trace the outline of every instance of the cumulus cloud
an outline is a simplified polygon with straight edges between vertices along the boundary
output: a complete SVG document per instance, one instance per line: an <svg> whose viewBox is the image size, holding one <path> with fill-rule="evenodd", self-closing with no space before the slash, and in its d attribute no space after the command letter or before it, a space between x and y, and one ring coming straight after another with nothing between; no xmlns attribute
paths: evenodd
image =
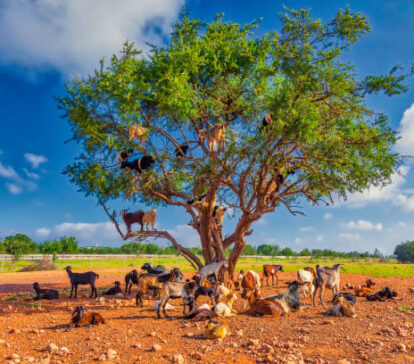
<svg viewBox="0 0 414 364"><path fill-rule="evenodd" d="M380 223L375 224L369 221L361 220L356 221L358 222L351 221L346 225L348 228L356 230L365 231L373 231L371 230L381 231L383 228L382 224Z"/></svg>
<svg viewBox="0 0 414 364"><path fill-rule="evenodd" d="M409 155L414 156L414 103L404 112L400 125L400 131L399 129L400 138L397 143L396 149L400 153L404 155Z"/></svg>
<svg viewBox="0 0 414 364"><path fill-rule="evenodd" d="M339 236L340 239L345 240L360 240L361 238L360 234L356 233L340 233Z"/></svg>
<svg viewBox="0 0 414 364"><path fill-rule="evenodd" d="M302 232L310 232L314 230L314 227L312 226L306 226L299 228L299 231Z"/></svg>
<svg viewBox="0 0 414 364"><path fill-rule="evenodd" d="M84 243L107 242L118 242L121 238L117 232L115 227L112 222L97 223L70 223L66 222L61 224L57 225L53 228L53 235L57 237L64 236L75 236L80 242Z"/></svg>
<svg viewBox="0 0 414 364"><path fill-rule="evenodd" d="M188 225L178 225L172 229L168 230L169 233L175 238L177 242L185 247L191 247L200 246L200 240L199 236L195 230L191 227Z"/></svg>
<svg viewBox="0 0 414 364"><path fill-rule="evenodd" d="M162 37L170 33L172 25L185 1L181 0L121 0L117 1L109 0L53 0L3 0L0 10L0 62L4 64L16 64L33 70L44 69L56 69L67 75L78 73L84 74L92 71L97 65L100 58L104 56L110 56L121 49L123 43L128 40L136 43L138 48L148 49L146 42L157 44L162 43Z"/></svg>
<svg viewBox="0 0 414 364"><path fill-rule="evenodd" d="M318 242L322 242L324 239L323 235L319 235L316 237L316 241Z"/></svg>
<svg viewBox="0 0 414 364"><path fill-rule="evenodd" d="M40 178L41 177L37 174L33 172L28 171L26 168L23 168L23 172L25 173L28 178L36 180Z"/></svg>
<svg viewBox="0 0 414 364"><path fill-rule="evenodd" d="M47 162L47 158L42 155L38 155L31 153L25 153L24 156L26 160L32 167L32 168L36 169L42 164L46 162Z"/></svg>
<svg viewBox="0 0 414 364"><path fill-rule="evenodd" d="M4 165L0 160L0 177L10 181L4 184L10 193L15 195L21 193L25 190L31 191L37 188L37 185L33 181L22 178L16 171L13 167Z"/></svg>
<svg viewBox="0 0 414 364"><path fill-rule="evenodd" d="M3 165L0 161L0 177L13 180L19 180L20 178L15 170L11 166L7 166Z"/></svg>
<svg viewBox="0 0 414 364"><path fill-rule="evenodd" d="M35 236L39 238L45 238L49 236L51 232L51 230L47 228L37 228L35 232Z"/></svg>

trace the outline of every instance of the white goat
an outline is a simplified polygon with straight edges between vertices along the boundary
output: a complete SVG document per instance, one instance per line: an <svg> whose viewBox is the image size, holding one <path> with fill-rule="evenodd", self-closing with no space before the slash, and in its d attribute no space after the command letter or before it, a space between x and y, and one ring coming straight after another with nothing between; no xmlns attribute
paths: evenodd
<svg viewBox="0 0 414 364"><path fill-rule="evenodd" d="M297 275L297 280L299 284L300 282L299 289L301 293L303 293L304 298L306 299L307 297L307 293L309 293L311 298L312 297L315 290L315 274L313 270L307 270L310 268L302 270L298 270Z"/></svg>
<svg viewBox="0 0 414 364"><path fill-rule="evenodd" d="M230 317L235 316L235 315L227 304L220 302L214 307L214 311L217 316L224 317Z"/></svg>
<svg viewBox="0 0 414 364"><path fill-rule="evenodd" d="M201 277L207 279L209 276L214 275L217 282L218 280L218 276L219 272L222 267L228 268L229 266L227 260L221 260L223 261L215 262L211 263L203 267L199 270L199 273Z"/></svg>

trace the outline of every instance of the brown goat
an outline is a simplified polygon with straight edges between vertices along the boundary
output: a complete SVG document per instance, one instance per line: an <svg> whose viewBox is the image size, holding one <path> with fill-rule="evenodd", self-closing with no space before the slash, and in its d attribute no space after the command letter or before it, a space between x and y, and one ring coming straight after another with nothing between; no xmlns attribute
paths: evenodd
<svg viewBox="0 0 414 364"><path fill-rule="evenodd" d="M260 299L259 295L257 290L245 289L241 297L249 301L250 309L246 313L250 315L257 316L264 316L269 315L275 317L279 317L283 314L286 314L282 306L279 302L275 302L271 300L264 299Z"/></svg>
<svg viewBox="0 0 414 364"><path fill-rule="evenodd" d="M151 231L155 230L154 229L154 226L156 221L157 213L155 208L154 207L151 211L145 212L144 213L142 219L142 226L143 224L145 228L146 226L146 230L149 231L149 225L151 225Z"/></svg>
<svg viewBox="0 0 414 364"><path fill-rule="evenodd" d="M140 223L141 227L140 231L143 231L144 224L143 223L143 219L144 211L140 210L139 210L135 212L129 213L124 210L121 210L120 214L127 228L127 232L130 233L131 231L131 225L135 223Z"/></svg>
<svg viewBox="0 0 414 364"><path fill-rule="evenodd" d="M339 295L336 295L332 303L327 312L327 314L338 316L352 317L356 317L355 306L342 295L338 294Z"/></svg>
<svg viewBox="0 0 414 364"><path fill-rule="evenodd" d="M225 139L225 126L223 125L215 125L214 127L209 130L204 129L200 131L200 139L204 139L206 138L208 142L208 146L210 151L214 151L216 145L217 143L217 151L219 151L224 147Z"/></svg>
<svg viewBox="0 0 414 364"><path fill-rule="evenodd" d="M86 308L82 305L76 307L72 314L71 321L72 325L76 327L79 327L83 325L97 325L101 323L105 325L105 321L103 317L99 313L95 312L84 312Z"/></svg>

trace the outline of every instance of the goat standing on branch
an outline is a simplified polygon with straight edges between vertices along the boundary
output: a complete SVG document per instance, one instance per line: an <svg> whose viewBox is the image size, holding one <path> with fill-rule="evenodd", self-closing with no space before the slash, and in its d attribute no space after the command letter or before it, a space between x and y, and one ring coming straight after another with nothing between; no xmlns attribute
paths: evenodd
<svg viewBox="0 0 414 364"><path fill-rule="evenodd" d="M325 22L311 17L310 10L287 10L281 16L281 28L265 33L256 30L260 23L255 21L241 26L219 15L209 24L191 18L184 11L163 47L154 46L148 56L143 54L130 43L125 44L121 53L110 58L109 64L87 77L71 82L59 104L70 124L74 140L80 144L81 154L64 171L69 178L85 195L95 197L107 212L108 203L143 203L153 206L172 206L185 212L201 243L203 262L189 250L179 245L169 232L152 231L125 235L116 227L123 239L168 238L183 256L196 268L226 259L225 251L231 248L225 274L231 277L255 224L266 215L284 208L293 215L301 214L305 204L326 204L373 186L382 188L396 171L402 158L393 149L398 138L385 117L367 107L367 95L382 93L394 95L407 91L403 83L406 77L398 66L382 76L358 75L348 62L347 53L369 30L367 18L356 12L340 10ZM138 160L121 162L123 169L104 167L116 158L119 150L139 149L146 155ZM215 205L222 205L235 212L232 230L223 235L226 230L214 213ZM186 203L205 194L201 206ZM258 127L257 120L264 116L264 127ZM185 154L184 146L192 146L191 155ZM138 181L134 180L135 172L140 173ZM108 214L111 220L116 222L113 214Z"/></svg>

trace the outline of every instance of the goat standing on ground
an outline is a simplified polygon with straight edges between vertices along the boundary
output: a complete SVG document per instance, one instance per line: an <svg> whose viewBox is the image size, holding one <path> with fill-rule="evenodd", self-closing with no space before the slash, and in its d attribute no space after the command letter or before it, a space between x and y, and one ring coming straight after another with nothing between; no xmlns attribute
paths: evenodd
<svg viewBox="0 0 414 364"><path fill-rule="evenodd" d="M97 296L97 290L95 286L95 280L100 276L94 272L91 271L83 273L73 273L71 267L67 265L66 270L68 275L71 283L71 290L70 297L68 298L72 298L73 289L75 288L75 292L74 299L78 298L77 297L77 293L78 285L84 285L89 284L91 287L91 293L90 298L92 298L94 293L95 293L95 299Z"/></svg>
<svg viewBox="0 0 414 364"><path fill-rule="evenodd" d="M138 273L135 269L133 270L125 276L125 291L124 295L130 295L132 287L133 283L134 284L138 285Z"/></svg>
<svg viewBox="0 0 414 364"><path fill-rule="evenodd" d="M276 277L276 288L278 285L279 280L278 277L277 272L284 272L283 267L284 266L277 264L279 265L270 264L266 264L264 265L263 266L263 285L264 283L264 278L266 278L268 288L269 286L269 276L273 277L272 278L272 286L274 286L274 277Z"/></svg>
<svg viewBox="0 0 414 364"><path fill-rule="evenodd" d="M300 291L302 292L305 299L307 298L307 293L309 293L311 298L313 297L313 294L316 288L316 274L313 268L309 267L305 267L302 271L302 269L298 270L297 275L297 280L299 284L300 282Z"/></svg>
<svg viewBox="0 0 414 364"><path fill-rule="evenodd" d="M47 299L57 299L59 298L59 294L57 290L49 289L40 289L38 282L33 283L33 287L36 292L36 297L34 297L34 300Z"/></svg>
<svg viewBox="0 0 414 364"><path fill-rule="evenodd" d="M313 305L316 306L316 294L319 289L320 300L323 306L326 308L326 305L323 300L323 293L325 288L332 289L334 295L339 293L340 279L340 274L339 270L341 264L335 264L332 268L326 267L321 267L320 265L316 265L316 288L313 295Z"/></svg>
<svg viewBox="0 0 414 364"><path fill-rule="evenodd" d="M71 322L73 326L78 327L82 325L97 325L101 323L105 325L105 321L101 314L94 312L85 312L85 307L82 305L76 307L72 314Z"/></svg>

